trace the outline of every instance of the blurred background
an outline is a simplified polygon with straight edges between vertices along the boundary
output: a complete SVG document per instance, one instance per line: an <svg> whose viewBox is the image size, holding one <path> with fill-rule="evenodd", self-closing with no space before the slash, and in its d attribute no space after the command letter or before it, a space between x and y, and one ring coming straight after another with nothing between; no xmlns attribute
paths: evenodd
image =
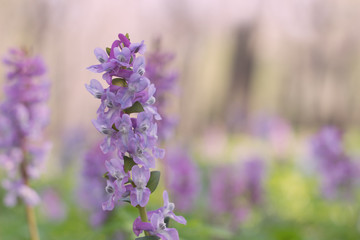
<svg viewBox="0 0 360 240"><path fill-rule="evenodd" d="M110 0L97 1L93 0L63 1L59 0L0 0L0 30L1 34L0 53L3 57L10 47L26 47L35 55L42 55L48 67L48 76L52 85L50 98L51 118L46 134L53 144L43 177L33 185L42 195L43 204L37 208L41 239L133 239L132 223L138 212L128 206L119 207L108 216L94 217L94 207L84 207L83 187L86 157L102 137L92 125L99 103L83 86L94 78L101 80L101 76L85 69L97 62L92 49L109 47L119 33L129 33L132 42L146 41L148 57L157 52L174 55L165 61L166 73L176 73L177 78L173 90L162 97L166 103L163 114L173 117L172 133L160 140L168 155L158 166L163 170L180 165L181 172L167 171L160 188L175 189L170 195L178 209L177 214L185 216L189 223L185 226L174 223L182 239L281 239L288 240L307 239L360 239L359 175L357 170L360 162L360 95L357 91L360 87L360 34L357 23L360 19L360 2L353 0L344 1L336 0L202 0L196 1L136 0L132 1ZM22 207L9 209L0 204L0 239L27 239L27 228ZM149 206L155 209L162 206L162 191L157 190ZM0 65L0 87L4 86L7 69ZM340 152L333 153L334 144L342 146ZM0 101L6 98L1 90ZM0 198L5 194L1 188Z"/></svg>

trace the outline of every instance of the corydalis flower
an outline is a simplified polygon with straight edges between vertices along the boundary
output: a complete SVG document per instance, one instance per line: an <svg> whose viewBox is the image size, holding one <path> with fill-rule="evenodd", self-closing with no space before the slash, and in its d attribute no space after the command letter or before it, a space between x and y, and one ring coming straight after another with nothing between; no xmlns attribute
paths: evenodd
<svg viewBox="0 0 360 240"><path fill-rule="evenodd" d="M97 112L99 117L92 122L99 132L103 133L106 137L101 147L104 153L110 152L118 150L118 155L121 160L126 153L138 164L142 164L147 168L151 168L155 167L154 157L162 157L163 153L159 154L159 150L156 146L157 136L157 125L155 121L161 119L154 106L152 106L155 92L155 87L145 75L145 60L143 56L137 56L138 53L143 53L146 46L142 43L131 43L126 36L119 34L119 40L114 41L107 54L104 50L96 49L94 53L101 64L91 66L88 69L95 72L105 72L103 78L109 85L106 89L95 79L91 80L90 85L86 85L87 90L95 97L101 99L101 104ZM130 116L130 112L140 112L135 119ZM127 110L132 106L133 110Z"/></svg>
<svg viewBox="0 0 360 240"><path fill-rule="evenodd" d="M164 150L157 147L157 121L162 119L153 104L157 101L154 96L156 89L146 75L146 70L145 58L138 54L144 54L145 48L144 43L131 43L128 35L119 34L119 40L114 41L111 48L107 48L106 52L97 48L94 53L100 63L87 68L96 73L104 72L103 77L108 86L104 87L96 80L91 80L90 85L85 85L88 91L101 102L97 112L97 119L92 122L97 130L106 136L101 146L101 150L105 153L116 151L118 159L112 159L105 163L108 171L105 175L107 179L107 185L105 189L109 198L103 205L103 210L112 210L117 203L121 201L129 202L140 210L140 215L143 215L151 193L156 187L159 180L159 173L152 174L149 169L155 167L155 158L164 158ZM173 204L168 203L165 210L151 215L152 226L149 232L154 235L169 237L163 239L178 239L177 230L163 228L164 216L172 217Z"/></svg>
<svg viewBox="0 0 360 240"><path fill-rule="evenodd" d="M150 191L146 186L149 180L150 174L149 168L155 168L155 158L162 158L165 152L156 146L157 138L157 125L156 120L162 119L153 105L154 99L155 87L145 75L145 60L143 56L138 56L139 53L144 53L145 49L144 43L131 43L127 37L119 33L119 40L114 41L111 48L106 51L97 48L94 52L100 63L89 67L89 70L96 72L105 72L102 79L106 80L109 87L105 88L96 80L91 80L90 84L86 86L87 90L95 97L100 99L101 103L97 112L98 118L93 123L97 130L105 135L105 139L101 146L102 151L105 153L116 151L118 156L117 160L106 161L106 165L110 178L107 182L106 191L109 196L109 200L103 203L103 210L112 210L118 201L129 196L132 204L135 205L145 206L149 199ZM129 173L124 171L124 164L125 158L137 164L141 164L143 167L134 166L132 169L131 180ZM136 111L137 115L130 115ZM130 179L134 185L130 185Z"/></svg>
<svg viewBox="0 0 360 240"><path fill-rule="evenodd" d="M322 190L325 196L325 197L332 198L344 194L348 197L352 194L354 184L359 175L359 167L353 163L343 147L342 134L339 129L332 127L325 127L317 133L312 139L311 144L311 150L315 160L316 160L317 166L321 174Z"/></svg>
<svg viewBox="0 0 360 240"><path fill-rule="evenodd" d="M138 204L142 207L144 207L147 203L149 199L150 193L151 195L150 189L146 187L150 177L150 173L149 170L144 167L141 168L136 165L132 169L132 178L134 183L136 187L131 189L130 197L131 203L135 208Z"/></svg>
<svg viewBox="0 0 360 240"><path fill-rule="evenodd" d="M165 183L175 201L177 208L183 211L188 211L193 207L196 198L199 191L200 183L201 185L199 172L196 165L185 150L180 148L170 149L167 153L165 160L167 165L165 165L167 174Z"/></svg>
<svg viewBox="0 0 360 240"><path fill-rule="evenodd" d="M61 198L59 193L53 189L46 189L42 194L43 202L42 207L42 211L44 215L48 220L55 221L62 221L66 218L67 210L66 206Z"/></svg>
<svg viewBox="0 0 360 240"><path fill-rule="evenodd" d="M179 236L177 230L174 228L168 228L165 222L166 218L172 219L182 224L186 224L186 219L181 216L177 216L172 212L175 208L175 204L170 202L169 201L168 195L167 191L164 191L163 196L164 202L164 206L157 210L148 212L148 217L149 222L142 222L140 218L138 218L134 221L133 228L134 233L138 236L144 231L148 232L152 235L157 236L164 240L178 240Z"/></svg>
<svg viewBox="0 0 360 240"><path fill-rule="evenodd" d="M3 183L4 187L8 190L8 194L5 198L5 203L9 206L15 204L17 196L21 198L29 205L34 205L40 200L35 191L28 187L26 182L31 178L37 178L42 170L44 161L50 148L50 143L44 141L43 136L43 131L49 120L49 111L47 107L46 102L49 96L49 81L44 76L46 69L42 60L38 57L29 57L25 51L16 49L11 49L7 57L2 62L9 67L5 89L6 100L0 105L0 158L8 173L8 179Z"/></svg>

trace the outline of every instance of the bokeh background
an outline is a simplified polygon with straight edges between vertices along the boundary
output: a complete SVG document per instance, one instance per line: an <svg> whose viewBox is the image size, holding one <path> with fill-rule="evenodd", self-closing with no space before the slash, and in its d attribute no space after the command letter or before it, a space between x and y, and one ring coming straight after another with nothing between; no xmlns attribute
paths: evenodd
<svg viewBox="0 0 360 240"><path fill-rule="evenodd" d="M360 216L358 174L343 180L335 170L336 179L342 181L330 196L324 189L332 170L322 169L314 151L314 137L324 133L321 129L343 133L341 137L334 137L343 148L340 158L329 163L333 169L342 168L341 162L349 163L355 170L360 162L360 93L360 52L358 24L360 20L360 2L353 0L223 0L175 1L163 0L103 1L89 0L66 1L56 0L0 0L0 53L3 57L10 47L27 47L33 54L42 56L48 67L48 75L52 85L50 99L51 119L46 136L54 143L42 179L33 184L42 194L43 204L37 208L40 232L43 239L132 239L132 222L138 212L127 206L117 208L103 223L93 226L91 222L91 209L86 209L80 196L85 154L102 138L90 121L96 117L98 101L87 92L84 85L94 78L100 80L101 76L88 71L87 67L97 63L92 50L96 47L108 47L120 32L129 34L133 42L144 40L150 53L159 49L176 57L168 63L168 69L178 73L176 92L164 98L169 102L167 113L177 118L173 136L162 143L165 149L176 149L168 155L179 157L182 164L191 167L178 175L169 171L160 188L166 187L172 176L197 187L189 191L189 198L171 193L177 206L190 201L177 213L188 218L188 225L173 224L178 228L181 239L307 239L360 239ZM9 209L0 204L0 239L27 239L27 229L22 206ZM156 209L163 203L159 189L150 204ZM6 68L0 65L0 87L4 85ZM324 143L330 152L334 148L324 135ZM163 162L158 167L166 169L167 163ZM5 192L0 189L0 198ZM1 91L0 100L5 99Z"/></svg>

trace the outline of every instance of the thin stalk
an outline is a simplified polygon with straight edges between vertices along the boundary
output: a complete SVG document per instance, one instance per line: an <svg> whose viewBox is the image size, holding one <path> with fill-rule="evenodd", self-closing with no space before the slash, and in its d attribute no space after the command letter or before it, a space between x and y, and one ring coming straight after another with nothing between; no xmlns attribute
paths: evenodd
<svg viewBox="0 0 360 240"><path fill-rule="evenodd" d="M31 240L40 240L37 227L36 219L34 209L33 207L26 205L26 209L27 219L29 229L30 237Z"/></svg>
<svg viewBox="0 0 360 240"><path fill-rule="evenodd" d="M26 209L27 221L31 240L40 240L38 232L36 219L35 212L33 207L28 205L25 202ZM26 161L25 157L23 161L21 164L20 169L23 180L25 185L29 186L29 179L26 170Z"/></svg>
<svg viewBox="0 0 360 240"><path fill-rule="evenodd" d="M143 223L144 222L148 222L147 212L145 207L140 207L142 206L137 205L137 207L139 211L140 217ZM145 235L146 236L150 236L150 234L146 231L144 231Z"/></svg>

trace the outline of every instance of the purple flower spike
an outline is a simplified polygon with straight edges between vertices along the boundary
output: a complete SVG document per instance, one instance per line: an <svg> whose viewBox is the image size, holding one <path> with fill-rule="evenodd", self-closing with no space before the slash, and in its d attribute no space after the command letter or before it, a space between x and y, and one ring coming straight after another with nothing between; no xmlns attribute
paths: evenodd
<svg viewBox="0 0 360 240"><path fill-rule="evenodd" d="M149 199L150 194L151 194L150 190L146 186L149 180L150 176L150 171L144 167L140 168L139 166L135 165L132 169L132 175L133 181L136 186L136 187L131 190L130 197L131 203L135 208L138 204L142 207L144 207L147 203Z"/></svg>
<svg viewBox="0 0 360 240"><path fill-rule="evenodd" d="M105 89L98 81L92 80L86 87L91 94L100 100L100 105L97 111L97 119L93 120L93 124L98 131L104 135L104 140L100 147L103 153L116 152L118 157L106 161L105 165L108 172L106 191L109 198L103 205L103 210L111 210L121 201L130 202L132 206L144 208L148 203L151 192L147 185L150 178L150 168L155 168L155 158L164 158L165 151L157 147L158 135L158 121L162 119L154 105L156 88L147 75L145 58L138 54L144 54L145 50L144 40L140 43L131 43L128 35L118 34L119 40L115 40L107 51L95 49L94 53L100 64L91 66L87 69L97 73L104 72L102 77L108 85ZM169 202L167 192L164 192L164 207L149 213L149 222L143 223L139 218L134 221L134 232L138 235L144 230L163 239L179 239L176 229L167 229L164 222L165 217L171 218L185 225L186 221L183 217L176 216L173 212L175 205ZM23 129L28 129L26 125L27 113L19 105L18 112L18 118L25 122ZM130 172L127 168L129 163L135 163ZM2 122L0 118L0 130Z"/></svg>
<svg viewBox="0 0 360 240"><path fill-rule="evenodd" d="M351 158L346 152L343 145L342 134L340 130L334 127L324 127L312 138L311 145L312 154L320 174L321 186L324 197L329 198L341 197L349 198L353 197L353 191L355 187L355 182L358 181L360 171L359 166L354 163Z"/></svg>
<svg viewBox="0 0 360 240"><path fill-rule="evenodd" d="M18 49L11 49L7 57L3 61L9 68L7 75L7 80L4 88L6 99L0 106L0 166L6 169L8 179L3 181L3 186L8 192L4 200L7 206L14 206L17 202L17 198L21 198L27 205L33 205L39 202L40 199L36 192L28 186L27 182L32 179L38 178L43 168L43 164L51 145L50 143L46 142L43 136L43 131L49 121L49 111L46 104L49 94L50 82L43 76L46 71L46 67L40 57L30 57L26 51Z"/></svg>

